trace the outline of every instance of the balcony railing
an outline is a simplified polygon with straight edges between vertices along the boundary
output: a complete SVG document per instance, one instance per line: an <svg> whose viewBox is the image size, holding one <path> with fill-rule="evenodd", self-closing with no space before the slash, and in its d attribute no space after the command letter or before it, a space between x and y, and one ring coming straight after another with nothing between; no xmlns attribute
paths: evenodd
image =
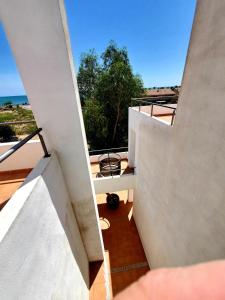
<svg viewBox="0 0 225 300"><path fill-rule="evenodd" d="M49 157L50 155L45 144L43 137L40 132L42 131L42 128L39 128L34 131L34 132L30 134L25 138L16 144L4 153L0 155L0 163L1 163L6 160L6 159L12 155L30 140L35 136L38 135L39 138L41 143L44 154L44 157ZM35 122L34 120L30 120L32 121L28 121L10 122L0 123L0 126L8 125L12 125L19 124Z"/></svg>
<svg viewBox="0 0 225 300"><path fill-rule="evenodd" d="M114 153L123 152L128 152L128 147L120 147L118 148L111 148L96 150L90 150L89 153L90 156L97 155L99 155L107 153L112 153L116 152Z"/></svg>
<svg viewBox="0 0 225 300"><path fill-rule="evenodd" d="M166 117L170 117L168 121L171 126L173 126L176 113L176 107L173 107L174 104L171 104L171 106L165 104L154 102L152 102L140 99L132 99L132 106L133 106L137 107L139 112L142 112L147 113L152 117L161 118ZM161 107L164 109L164 113L163 110L160 114L159 110L157 113L155 110L156 107Z"/></svg>

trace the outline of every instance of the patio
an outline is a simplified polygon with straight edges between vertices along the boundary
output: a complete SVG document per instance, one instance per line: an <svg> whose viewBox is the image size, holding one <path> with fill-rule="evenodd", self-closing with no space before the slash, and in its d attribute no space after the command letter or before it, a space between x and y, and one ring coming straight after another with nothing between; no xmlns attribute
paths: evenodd
<svg viewBox="0 0 225 300"><path fill-rule="evenodd" d="M128 196L126 190L121 192L116 192L120 197L120 207L116 210L109 210L106 204L106 194L101 194L97 195L97 201L101 227L103 236L105 255L105 267L103 263L92 263L90 266L91 289L90 290L90 299L105 299L106 294L110 294L110 299L130 284L145 274L149 269L148 263L142 246L134 220L132 214L132 209L133 203L127 201Z"/></svg>
<svg viewBox="0 0 225 300"><path fill-rule="evenodd" d="M0 172L0 210L2 209L11 197L20 186L21 186L25 179L31 171L31 169L25 169L21 170L9 171L4 172Z"/></svg>

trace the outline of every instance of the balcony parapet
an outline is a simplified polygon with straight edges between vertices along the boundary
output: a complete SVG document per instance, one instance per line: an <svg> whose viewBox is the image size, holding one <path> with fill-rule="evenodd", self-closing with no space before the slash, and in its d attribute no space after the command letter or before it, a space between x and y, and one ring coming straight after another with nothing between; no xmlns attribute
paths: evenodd
<svg viewBox="0 0 225 300"><path fill-rule="evenodd" d="M128 162L128 147L121 147L119 148L115 148L96 150L89 151L90 157L91 168L92 178L97 178L121 176L129 174L134 174L134 168L129 167ZM106 161L106 166L102 168L101 163L102 159ZM112 159L116 159L116 157L118 161L116 166L115 167L115 162L113 161L112 160L110 164L110 158ZM107 164L107 160L108 162L108 167Z"/></svg>
<svg viewBox="0 0 225 300"><path fill-rule="evenodd" d="M149 116L168 125L173 126L176 114L177 104L178 103L171 103L167 104L162 102L152 102L140 99L132 99L133 101L134 106L130 107L133 109Z"/></svg>
<svg viewBox="0 0 225 300"><path fill-rule="evenodd" d="M101 193L110 192L127 189L133 189L135 186L136 177L135 174L135 168L129 167L128 162L128 150L127 146L122 148L116 148L96 150L89 152L91 165L92 177L96 193ZM114 157L120 156L120 163L116 169L114 164L113 168L109 163L107 170L101 169L99 162L101 158L106 158L111 156Z"/></svg>

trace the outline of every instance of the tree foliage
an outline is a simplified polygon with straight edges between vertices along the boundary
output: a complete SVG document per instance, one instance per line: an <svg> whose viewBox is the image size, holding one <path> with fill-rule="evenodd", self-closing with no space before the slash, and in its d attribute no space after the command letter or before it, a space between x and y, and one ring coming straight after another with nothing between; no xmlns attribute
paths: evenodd
<svg viewBox="0 0 225 300"><path fill-rule="evenodd" d="M129 61L127 49L123 48L118 48L114 42L110 42L110 43L104 52L101 57L102 61L101 67L98 63L98 59L94 53L88 54L93 56L91 60L89 56L89 60L91 65L89 68L86 64L85 70L93 69L92 64L94 59L96 63L95 66L98 66L93 85L89 85L82 81L85 78L90 78L88 70L87 75L82 74L82 76L78 75L81 81L79 86L86 86L86 92L85 97L82 89L80 91L84 105L83 109L86 132L88 141L91 148L99 149L103 147L116 147L127 146L128 132L128 107L130 106L132 97L137 97L143 94L143 83L139 75L134 75ZM84 68L82 68L82 73L85 73ZM84 64L89 63L87 60ZM84 65L82 61L80 65Z"/></svg>
<svg viewBox="0 0 225 300"><path fill-rule="evenodd" d="M93 49L86 53L82 54L80 67L79 68L78 76L77 78L80 96L82 106L83 104L84 106L84 101L88 99L92 99L94 96L95 87L97 78L100 71L100 68L98 62L98 56L96 55L94 50Z"/></svg>
<svg viewBox="0 0 225 300"><path fill-rule="evenodd" d="M111 40L108 46L104 52L101 57L103 61L103 68L106 70L110 68L111 66L117 62L121 62L125 64L125 65L129 65L129 61L128 54L126 48L118 48L115 42Z"/></svg>
<svg viewBox="0 0 225 300"><path fill-rule="evenodd" d="M94 150L96 146L100 149L106 147L106 142L108 131L108 121L104 114L103 108L99 102L95 100L96 101L90 100L86 100L85 105L83 109L83 114L88 143L91 149Z"/></svg>
<svg viewBox="0 0 225 300"><path fill-rule="evenodd" d="M8 125L4 125L0 126L0 142L4 143L5 142L9 142L13 140L14 138L15 140L15 133L13 129Z"/></svg>

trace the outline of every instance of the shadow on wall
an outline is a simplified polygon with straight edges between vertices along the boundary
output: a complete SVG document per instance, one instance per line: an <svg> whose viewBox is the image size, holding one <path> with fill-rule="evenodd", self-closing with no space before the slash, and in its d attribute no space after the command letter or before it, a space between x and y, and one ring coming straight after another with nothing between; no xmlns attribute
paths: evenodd
<svg viewBox="0 0 225 300"><path fill-rule="evenodd" d="M58 219L62 226L65 233L75 260L77 265L78 265L79 269L87 288L89 288L89 277L88 260L87 256L81 237L72 204L69 197L59 163L55 153L50 157L48 164L42 174L42 178L47 189L51 200L55 210L58 216ZM34 177L38 175L34 173ZM45 160L45 158L42 159Z"/></svg>
<svg viewBox="0 0 225 300"><path fill-rule="evenodd" d="M34 200L37 211L42 210L41 206L46 206L38 221L40 224L33 225L37 228L37 231L43 230L48 237L48 241L49 245L48 248L55 247L55 253L59 252L63 255L62 260L64 260L64 267L66 268L65 272L74 267L74 265L67 266L67 258L70 257L68 261L74 260L79 270L78 275L82 277L87 289L89 289L89 271L87 255L86 254L75 217L73 211L59 163L57 159L56 154L52 154L51 157L41 159L37 165L26 179L18 191L22 189L26 190L31 186L26 202L30 201L30 198L33 194L35 198ZM72 255L69 254L67 243L68 242ZM46 214L49 209L49 221L46 215ZM60 257L58 257L58 262L60 265ZM47 250L44 256L48 255ZM43 222L45 222L45 225L43 229ZM76 272L73 268L71 272ZM62 268L61 272L65 271ZM63 278L64 282L67 279ZM51 244L52 241L53 247Z"/></svg>

